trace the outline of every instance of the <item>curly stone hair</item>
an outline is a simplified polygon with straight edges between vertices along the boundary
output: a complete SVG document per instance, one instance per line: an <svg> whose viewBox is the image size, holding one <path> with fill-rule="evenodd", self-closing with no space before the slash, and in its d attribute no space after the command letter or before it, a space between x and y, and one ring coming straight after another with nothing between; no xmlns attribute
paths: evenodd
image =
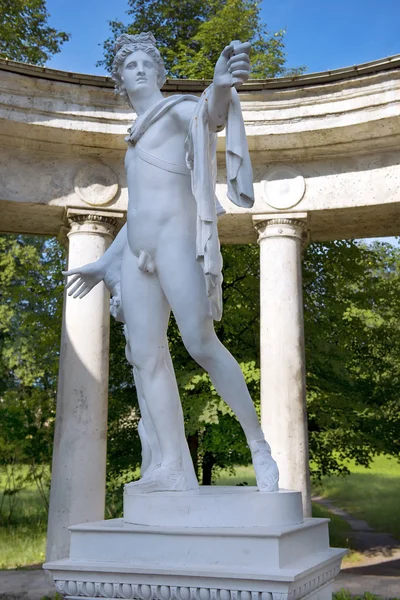
<svg viewBox="0 0 400 600"><path fill-rule="evenodd" d="M163 86L166 80L165 66L162 58L156 46L156 40L151 32L148 32L135 35L123 34L117 38L114 48L115 52L115 56L113 61L112 68L111 77L115 83L115 88L117 93L129 100L128 96L124 87L121 75L121 69L126 57L137 50L141 50L153 58L156 65L157 73L157 84L160 89Z"/></svg>

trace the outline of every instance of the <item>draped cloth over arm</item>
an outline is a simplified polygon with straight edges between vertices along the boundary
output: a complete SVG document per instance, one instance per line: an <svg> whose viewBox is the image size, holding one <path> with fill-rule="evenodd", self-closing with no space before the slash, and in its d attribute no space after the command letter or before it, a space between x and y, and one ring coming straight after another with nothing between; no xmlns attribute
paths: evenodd
<svg viewBox="0 0 400 600"><path fill-rule="evenodd" d="M216 321L222 318L222 261L218 236L217 216L224 212L215 195L216 175L216 135L211 129L212 124L208 112L207 106L212 85L202 93L190 125L189 132L186 142L186 160L191 173L192 190L197 206L196 258L202 265L205 277L210 279L214 285L208 286L211 315ZM229 108L226 129L226 155L228 190L228 198L239 207L248 208L253 207L254 199L252 171L238 93L232 87L232 98Z"/></svg>

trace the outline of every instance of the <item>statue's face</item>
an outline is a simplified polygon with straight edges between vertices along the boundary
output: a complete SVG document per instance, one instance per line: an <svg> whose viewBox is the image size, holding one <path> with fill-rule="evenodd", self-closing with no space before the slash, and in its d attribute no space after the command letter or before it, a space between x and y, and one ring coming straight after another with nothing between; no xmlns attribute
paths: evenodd
<svg viewBox="0 0 400 600"><path fill-rule="evenodd" d="M137 50L126 57L121 70L121 74L124 86L128 94L134 94L144 97L151 94L158 88L157 81L157 67L152 57L141 50Z"/></svg>

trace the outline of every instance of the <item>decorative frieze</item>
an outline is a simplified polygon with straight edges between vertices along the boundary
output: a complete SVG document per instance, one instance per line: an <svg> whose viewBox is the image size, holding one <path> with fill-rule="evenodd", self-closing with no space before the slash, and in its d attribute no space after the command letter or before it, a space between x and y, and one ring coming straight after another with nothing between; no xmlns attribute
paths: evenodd
<svg viewBox="0 0 400 600"><path fill-rule="evenodd" d="M55 583L57 591L67 597L71 596L76 597L115 598L146 600L285 600L286 594L279 594L267 592L242 591L223 589L219 589L200 587L192 587L161 585L137 584L126 583L86 582L70 580L64 581L57 579Z"/></svg>
<svg viewBox="0 0 400 600"><path fill-rule="evenodd" d="M66 598L116 598L130 600L253 600L301 600L329 583L339 573L340 563L328 569L312 579L301 584L295 589L289 592L279 592L238 590L164 585L156 585L141 583L121 583L81 581L73 580L55 580L56 590Z"/></svg>

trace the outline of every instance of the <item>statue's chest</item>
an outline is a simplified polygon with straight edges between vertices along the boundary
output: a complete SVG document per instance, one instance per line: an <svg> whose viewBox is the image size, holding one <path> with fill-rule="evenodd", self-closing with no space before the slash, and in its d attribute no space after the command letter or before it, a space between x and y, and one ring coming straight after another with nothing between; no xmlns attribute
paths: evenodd
<svg viewBox="0 0 400 600"><path fill-rule="evenodd" d="M137 157L140 153L136 146L139 146L145 153L165 161L185 164L185 140L188 132L182 127L178 127L176 121L167 115L160 119L149 127L137 141L135 145L129 144L126 156L126 169L132 168L137 161Z"/></svg>

